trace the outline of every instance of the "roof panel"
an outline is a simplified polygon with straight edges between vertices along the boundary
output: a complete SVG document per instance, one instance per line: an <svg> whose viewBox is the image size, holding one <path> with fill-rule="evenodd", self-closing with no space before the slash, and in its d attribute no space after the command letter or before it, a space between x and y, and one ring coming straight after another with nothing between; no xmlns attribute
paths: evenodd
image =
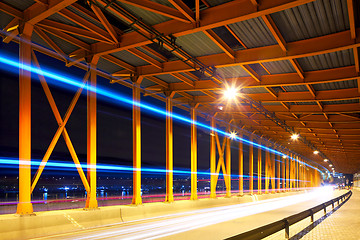
<svg viewBox="0 0 360 240"><path fill-rule="evenodd" d="M193 96L206 96L206 94L200 91L191 91L187 92L187 93Z"/></svg>
<svg viewBox="0 0 360 240"><path fill-rule="evenodd" d="M195 33L179 37L175 40L177 45L182 47L186 52L195 57L213 54L223 53L222 49L215 44L211 39L202 32L197 32Z"/></svg>
<svg viewBox="0 0 360 240"><path fill-rule="evenodd" d="M51 34L49 34L45 33L64 53L68 55L69 54L78 49L78 47L67 42Z"/></svg>
<svg viewBox="0 0 360 240"><path fill-rule="evenodd" d="M262 19L260 17L248 20L228 25L242 41L243 41L247 48L252 48L278 44Z"/></svg>
<svg viewBox="0 0 360 240"><path fill-rule="evenodd" d="M244 88L240 91L246 94L250 94L263 93L268 93L268 91L263 87L259 87L255 88Z"/></svg>
<svg viewBox="0 0 360 240"><path fill-rule="evenodd" d="M284 60L282 61L270 62L266 62L262 63L267 70L272 74L290 73L296 72L295 71L295 70L291 64L288 60Z"/></svg>
<svg viewBox="0 0 360 240"><path fill-rule="evenodd" d="M31 0L3 0L0 2L2 2L19 10L23 11L35 3L35 1Z"/></svg>
<svg viewBox="0 0 360 240"><path fill-rule="evenodd" d="M152 25L158 24L166 21L171 20L171 18L152 12L149 11L138 7L133 6L129 4L124 3L117 1L117 5L118 4L129 11L130 12L131 12L136 16L141 18L141 20L147 24ZM168 1L162 0L154 0L154 2L156 2L172 7L172 6Z"/></svg>
<svg viewBox="0 0 360 240"><path fill-rule="evenodd" d="M98 68L106 72L111 74L118 71L122 70L124 69L119 66L102 58L100 58L97 64L97 68Z"/></svg>
<svg viewBox="0 0 360 240"><path fill-rule="evenodd" d="M357 80L353 79L355 80L344 81L336 82L324 83L318 84L314 84L312 85L314 89L314 90L319 91L333 90L342 89L353 88L357 88Z"/></svg>
<svg viewBox="0 0 360 240"><path fill-rule="evenodd" d="M304 85L295 85L293 86L283 86L283 88L284 88L286 92L300 92L309 91L308 88Z"/></svg>
<svg viewBox="0 0 360 240"><path fill-rule="evenodd" d="M338 104L348 104L355 103L359 103L359 99L349 99L351 100L346 100L330 101L323 101L321 102L325 105Z"/></svg>
<svg viewBox="0 0 360 240"><path fill-rule="evenodd" d="M90 18L85 14L71 6L68 6L67 9L74 13L90 22L99 27L103 29L104 30L106 30L102 24L100 23L102 22L96 21L92 18Z"/></svg>
<svg viewBox="0 0 360 240"><path fill-rule="evenodd" d="M227 78L240 77L251 76L242 68L244 67L238 66L231 66L227 67L217 68L217 73L221 76Z"/></svg>
<svg viewBox="0 0 360 240"><path fill-rule="evenodd" d="M0 28L3 29L7 26L7 24L11 22L11 21L15 18L11 16L6 14L7 13L4 13L0 11L0 20L1 18L0 24Z"/></svg>
<svg viewBox="0 0 360 240"><path fill-rule="evenodd" d="M296 59L304 71L311 71L322 70L326 69L343 67L347 66L354 65L353 49L348 49L346 50L345 50L329 53L313 56Z"/></svg>
<svg viewBox="0 0 360 240"><path fill-rule="evenodd" d="M291 42L325 35L337 32L344 31L349 29L349 21L346 1L338 0L318 0L303 5L272 14L270 14L284 38L286 42Z"/></svg>
<svg viewBox="0 0 360 240"><path fill-rule="evenodd" d="M146 54L147 55L151 56L151 57L160 62L165 62L163 60L154 55L140 47L136 47L136 49Z"/></svg>
<svg viewBox="0 0 360 240"><path fill-rule="evenodd" d="M128 63L133 66L141 66L148 65L149 63L134 55L129 52L124 50L124 51L117 52L110 54Z"/></svg>
<svg viewBox="0 0 360 240"><path fill-rule="evenodd" d="M229 2L232 0L207 0L207 1L212 7L215 6L223 4L227 2Z"/></svg>
<svg viewBox="0 0 360 240"><path fill-rule="evenodd" d="M181 80L169 74L162 74L164 75L160 75L154 76L168 83L171 83L182 82Z"/></svg>

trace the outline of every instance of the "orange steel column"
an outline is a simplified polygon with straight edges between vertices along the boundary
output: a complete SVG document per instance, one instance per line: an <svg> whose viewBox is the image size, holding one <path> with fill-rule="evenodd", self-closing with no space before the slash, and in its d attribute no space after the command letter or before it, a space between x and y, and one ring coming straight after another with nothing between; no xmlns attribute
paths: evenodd
<svg viewBox="0 0 360 240"><path fill-rule="evenodd" d="M253 145L254 144L250 143L249 148L249 193L252 194L253 194L253 164L254 160L253 149ZM250 140L251 143L253 141L253 137L251 135Z"/></svg>
<svg viewBox="0 0 360 240"><path fill-rule="evenodd" d="M299 190L299 157L297 157L296 168L296 189Z"/></svg>
<svg viewBox="0 0 360 240"><path fill-rule="evenodd" d="M290 169L291 155L293 154L289 153L287 158L286 161L286 183L287 181L286 185L287 191L290 191L291 187L290 189Z"/></svg>
<svg viewBox="0 0 360 240"><path fill-rule="evenodd" d="M216 126L215 119L213 116L211 119L211 123L210 142L210 198L216 198L216 179L217 179L215 174L216 172L216 158L215 139L215 132Z"/></svg>
<svg viewBox="0 0 360 240"><path fill-rule="evenodd" d="M243 143L241 139L239 142L239 196L243 196ZM243 138L243 135L238 136L241 138Z"/></svg>
<svg viewBox="0 0 360 240"><path fill-rule="evenodd" d="M269 150L266 150L265 155L265 192L266 194L269 193L269 181L270 183L269 174L270 170L269 168L269 164L270 154ZM269 143L268 143L266 145L269 149Z"/></svg>
<svg viewBox="0 0 360 240"><path fill-rule="evenodd" d="M276 189L275 181L276 179L275 180L276 176L276 172L275 165L276 167L275 160L275 153L271 153L270 155L271 157L270 162L271 160L272 170L272 176L271 181L272 189L272 193L275 193Z"/></svg>
<svg viewBox="0 0 360 240"><path fill-rule="evenodd" d="M194 107L190 109L191 113L191 195L190 200L194 200L198 199L197 192L197 137L196 118L196 111Z"/></svg>
<svg viewBox="0 0 360 240"><path fill-rule="evenodd" d="M281 163L282 171L282 191L285 191L286 190L286 186L285 183L286 185L285 177L286 179L285 173L286 175L285 168L285 163L286 159L282 157L280 158L282 161L282 165Z"/></svg>
<svg viewBox="0 0 360 240"><path fill-rule="evenodd" d="M258 182L258 194L261 194L262 192L262 155L261 157L262 152L261 147L258 147L258 160L257 164L258 168L257 169L258 173L257 175L258 179L257 184ZM261 140L260 141L259 139L258 144L261 145Z"/></svg>
<svg viewBox="0 0 360 240"><path fill-rule="evenodd" d="M95 209L98 207L98 203L96 197L97 179L96 174L97 152L97 109L96 88L97 82L96 65L98 61L99 57L92 57L90 64L90 80L88 83L88 87L91 87L93 89L88 89L87 94L87 159L88 169L87 176L90 187L90 193L87 193L87 198L86 202L85 209Z"/></svg>
<svg viewBox="0 0 360 240"><path fill-rule="evenodd" d="M277 162L276 166L277 165L277 189L277 190L275 191L280 192L280 188L281 174L281 167L280 160L280 156L278 156ZM277 156L278 155L275 155L275 159Z"/></svg>
<svg viewBox="0 0 360 240"><path fill-rule="evenodd" d="M135 84L133 87L133 105L132 114L133 136L133 193L132 204L137 205L142 204L141 191L141 110L140 103L141 99L140 90L139 86Z"/></svg>
<svg viewBox="0 0 360 240"><path fill-rule="evenodd" d="M31 73L21 68L22 65L31 65L31 46L30 44L33 26L26 23L25 24L19 43L19 65L20 63L19 72L19 202L17 206L17 214L22 215L28 215L33 214L33 207L31 201Z"/></svg>
<svg viewBox="0 0 360 240"><path fill-rule="evenodd" d="M171 98L167 96L166 101L166 195L165 202L172 202L174 201L173 194L173 132L172 111L172 105Z"/></svg>
<svg viewBox="0 0 360 240"><path fill-rule="evenodd" d="M228 184L227 183L226 193L226 197L231 197L231 145L231 141L229 137L227 137L226 142L226 175L227 175L225 180L226 180Z"/></svg>

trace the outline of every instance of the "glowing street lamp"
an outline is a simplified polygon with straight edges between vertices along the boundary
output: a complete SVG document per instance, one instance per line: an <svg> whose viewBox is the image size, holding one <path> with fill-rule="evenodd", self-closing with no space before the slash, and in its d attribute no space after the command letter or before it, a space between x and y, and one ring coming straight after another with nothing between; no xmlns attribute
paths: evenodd
<svg viewBox="0 0 360 240"><path fill-rule="evenodd" d="M236 132L231 132L230 135L230 139L235 139L237 135L236 136Z"/></svg>
<svg viewBox="0 0 360 240"><path fill-rule="evenodd" d="M232 87L228 87L224 90L223 94L225 99L229 100L230 101L235 99L238 95L238 89L234 87L230 86Z"/></svg>
<svg viewBox="0 0 360 240"><path fill-rule="evenodd" d="M294 133L293 135L292 133L291 139L293 140L297 140L299 138L299 134Z"/></svg>
<svg viewBox="0 0 360 240"><path fill-rule="evenodd" d="M320 152L316 150L312 153L314 153L316 155Z"/></svg>
<svg viewBox="0 0 360 240"><path fill-rule="evenodd" d="M282 158L285 159L288 157L285 155L283 155Z"/></svg>
<svg viewBox="0 0 360 240"><path fill-rule="evenodd" d="M328 159L324 159L324 162L328 162Z"/></svg>

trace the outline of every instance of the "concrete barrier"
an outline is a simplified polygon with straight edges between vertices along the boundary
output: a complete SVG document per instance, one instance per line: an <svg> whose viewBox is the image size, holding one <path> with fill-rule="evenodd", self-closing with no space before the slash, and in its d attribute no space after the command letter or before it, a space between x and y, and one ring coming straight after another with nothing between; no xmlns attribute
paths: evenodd
<svg viewBox="0 0 360 240"><path fill-rule="evenodd" d="M20 217L13 214L0 215L0 239L26 239L63 233L98 227L113 224L120 224L125 222L171 214L185 212L193 210L237 204L264 200L274 198L287 196L302 193L300 192L289 192L287 193L266 194L258 195L245 195L241 197L236 196L229 198L222 197L214 199L201 199L193 201L187 200L176 201L172 203L154 202L156 203L147 203L137 206L126 205L102 207L96 210L88 210L78 209L37 212L35 216L24 216Z"/></svg>

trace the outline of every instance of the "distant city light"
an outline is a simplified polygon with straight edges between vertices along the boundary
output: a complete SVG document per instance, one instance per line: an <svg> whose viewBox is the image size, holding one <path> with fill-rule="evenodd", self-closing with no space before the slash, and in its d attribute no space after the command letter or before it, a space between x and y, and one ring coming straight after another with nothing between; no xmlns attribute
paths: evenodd
<svg viewBox="0 0 360 240"><path fill-rule="evenodd" d="M293 140L297 140L299 138L299 134L294 133L293 135L292 133L291 139Z"/></svg>

